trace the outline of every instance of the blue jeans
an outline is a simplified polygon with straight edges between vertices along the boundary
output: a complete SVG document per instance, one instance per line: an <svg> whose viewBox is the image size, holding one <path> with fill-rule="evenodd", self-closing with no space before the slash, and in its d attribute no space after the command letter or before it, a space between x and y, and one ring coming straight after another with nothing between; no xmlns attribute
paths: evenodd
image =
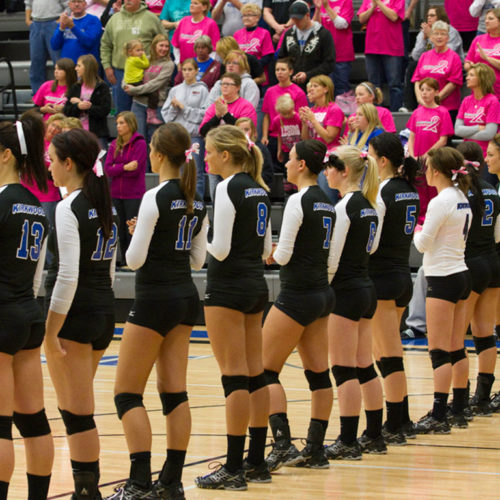
<svg viewBox="0 0 500 500"><path fill-rule="evenodd" d="M113 68L114 74L116 79L116 83L112 87L112 92L114 104L115 109L117 114L123 111L127 111L131 110L132 102L132 97L125 92L122 88L122 82L124 74L124 69Z"/></svg>
<svg viewBox="0 0 500 500"><path fill-rule="evenodd" d="M339 200L339 194L338 190L330 188L327 181L324 171L319 174L318 179L318 184L320 188L327 196L330 200L333 205L336 205Z"/></svg>
<svg viewBox="0 0 500 500"><path fill-rule="evenodd" d="M143 136L148 145L150 141L154 132L160 125L147 124L147 106L144 105L134 100L131 106L131 110L135 115L138 124L138 128L137 132ZM163 119L161 115L161 107L157 107L157 116L163 123Z"/></svg>
<svg viewBox="0 0 500 500"><path fill-rule="evenodd" d="M205 153L205 145L203 137L199 136L195 136L191 138L192 144L199 143L199 154L194 154L193 156L196 166L197 173L196 182L196 191L204 200L205 192L205 159L204 161Z"/></svg>
<svg viewBox="0 0 500 500"><path fill-rule="evenodd" d="M403 100L402 69L403 57L374 54L366 54L365 58L368 80L375 84L376 87L381 87L384 82L388 82L390 94L390 111L397 111L402 106Z"/></svg>
<svg viewBox="0 0 500 500"><path fill-rule="evenodd" d="M50 41L54 32L57 27L57 22L55 21L33 21L30 27L29 41L30 49L30 84L33 95L37 92L41 85L47 80L46 71L46 65L47 59L49 56L54 64L59 57L60 51L55 51L51 48Z"/></svg>
<svg viewBox="0 0 500 500"><path fill-rule="evenodd" d="M335 96L340 95L351 90L350 79L351 72L352 68L352 62L348 61L346 62L338 62L336 63L334 71L329 75L332 80L334 84L335 90Z"/></svg>

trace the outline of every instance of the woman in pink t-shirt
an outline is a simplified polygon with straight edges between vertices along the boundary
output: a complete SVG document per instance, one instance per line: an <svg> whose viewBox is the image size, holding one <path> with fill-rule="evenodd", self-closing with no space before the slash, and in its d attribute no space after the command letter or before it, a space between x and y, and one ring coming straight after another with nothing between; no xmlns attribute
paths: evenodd
<svg viewBox="0 0 500 500"><path fill-rule="evenodd" d="M62 112L67 99L66 95L67 91L76 81L77 77L73 60L66 58L62 58L56 61L54 72L54 80L48 81L42 84L42 85L33 97L34 104L38 106L43 114L43 120L46 121L51 115Z"/></svg>
<svg viewBox="0 0 500 500"><path fill-rule="evenodd" d="M500 100L500 8L488 10L485 18L486 34L478 36L474 39L467 54L464 66L467 71L470 67L471 63L484 63L491 67L495 73L494 93Z"/></svg>

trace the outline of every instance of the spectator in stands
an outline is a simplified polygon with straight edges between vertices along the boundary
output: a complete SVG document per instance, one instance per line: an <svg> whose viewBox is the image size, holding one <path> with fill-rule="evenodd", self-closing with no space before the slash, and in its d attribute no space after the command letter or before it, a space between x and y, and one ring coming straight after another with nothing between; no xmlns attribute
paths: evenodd
<svg viewBox="0 0 500 500"><path fill-rule="evenodd" d="M500 8L496 8L488 11L485 20L486 29L487 33L476 37L472 42L470 49L467 54L466 61L464 66L467 71L470 67L471 63L485 63L493 69L495 74L494 92L500 100L500 12Z"/></svg>
<svg viewBox="0 0 500 500"><path fill-rule="evenodd" d="M97 61L93 55L89 54L80 57L77 62L76 67L76 71L79 81L68 90L67 99L63 111L66 116L73 116L78 118L82 121L83 128L92 132L99 138L99 143L103 149L107 149L107 139L109 135L107 123L107 117L111 108L111 98L109 88L101 79L98 74L98 65Z"/></svg>
<svg viewBox="0 0 500 500"><path fill-rule="evenodd" d="M471 16L469 10L473 0L444 0L444 8L448 15L450 24L459 32L463 42L463 47L465 51L468 51L472 41L476 35L478 26L478 19Z"/></svg>
<svg viewBox="0 0 500 500"><path fill-rule="evenodd" d="M289 159L289 155L292 149L297 143L301 141L301 135L302 121L299 114L295 108L295 103L290 94L283 94L276 100L275 110L277 114L270 124L270 132L277 136L277 159L282 164L286 164Z"/></svg>
<svg viewBox="0 0 500 500"><path fill-rule="evenodd" d="M106 9L107 4L108 6L109 0L86 0L87 7L86 10L87 13L95 16L101 19L101 17Z"/></svg>
<svg viewBox="0 0 500 500"><path fill-rule="evenodd" d="M377 87L381 87L384 80L388 82L390 95L390 111L397 111L403 104L402 68L404 52L404 44L401 24L404 18L405 12L404 0L364 0L358 12L359 19L362 24L366 24L365 59L368 77Z"/></svg>
<svg viewBox="0 0 500 500"><path fill-rule="evenodd" d="M174 47L174 55L176 66L183 62L185 59L195 57L194 46L195 41L202 35L208 35L211 39L213 43L217 43L220 37L219 28L213 19L207 17L210 7L210 0L191 0L190 9L190 15L180 20L172 38L172 44Z"/></svg>
<svg viewBox="0 0 500 500"><path fill-rule="evenodd" d="M148 94L152 92L158 92L158 97L157 118L161 121L161 110L169 92L171 79L174 69L174 64L170 56L170 44L166 35L160 34L153 39L150 50L150 66L144 71L143 84L135 86L125 86L124 90L133 97L133 101L131 109L135 116L138 124L137 129L138 133L144 137L149 142L158 125L150 124L147 119Z"/></svg>
<svg viewBox="0 0 500 500"><path fill-rule="evenodd" d="M57 20L66 7L66 0L25 0L25 20L30 30L29 38L30 52L30 84L33 96L35 95L39 88L46 80L46 65L48 56L54 64L59 57L59 51L52 49L50 42L52 36L57 26Z"/></svg>
<svg viewBox="0 0 500 500"><path fill-rule="evenodd" d="M384 130L380 121L377 110L374 105L366 103L360 105L357 110L356 115L355 128L348 136L346 143L357 147L363 151L368 151L369 142L374 137L384 132Z"/></svg>
<svg viewBox="0 0 500 500"><path fill-rule="evenodd" d="M162 11L164 6L165 0L145 0L145 2L149 10L157 16L160 17L160 15Z"/></svg>
<svg viewBox="0 0 500 500"><path fill-rule="evenodd" d="M335 45L336 53L335 69L330 75L334 83L335 91L335 95L339 95L351 90L350 77L352 67L352 63L355 59L352 28L351 25L354 14L353 4L352 0L313 0L316 8L314 15L313 20L320 22L331 34Z"/></svg>
<svg viewBox="0 0 500 500"><path fill-rule="evenodd" d="M216 56L221 62L221 74L226 73L224 62L228 54L233 50L240 50L239 44L234 38L233 36L227 36L220 38L216 45ZM257 85L265 81L265 76L263 68L257 58L251 54L246 55L250 70L250 75Z"/></svg>
<svg viewBox="0 0 500 500"><path fill-rule="evenodd" d="M469 9L470 16L479 18L477 32L477 36L482 35L486 33L485 19L488 11L495 8L500 7L500 0L474 0Z"/></svg>
<svg viewBox="0 0 500 500"><path fill-rule="evenodd" d="M218 0L213 9L212 13L212 17L215 21L219 21L222 17L221 29L222 36L233 36L235 32L243 28L244 24L242 19L241 6L250 3L257 4L260 8L262 5L262 0Z"/></svg>
<svg viewBox="0 0 500 500"><path fill-rule="evenodd" d="M122 88L122 81L124 72L125 56L123 49L126 42L132 39L140 39L148 55L152 40L158 34L166 34L157 16L150 12L145 5L141 4L141 0L125 0L123 8L112 16L106 25L101 42L101 62L105 71L107 80L113 87L113 99L117 112L131 109L132 99Z"/></svg>
<svg viewBox="0 0 500 500"><path fill-rule="evenodd" d="M33 97L34 104L39 107L40 111L44 114L42 119L47 120L51 115L62 112L67 99L66 94L68 89L75 83L77 79L74 62L70 59L66 58L62 58L56 61L54 72L54 79L43 83L37 92Z"/></svg>
<svg viewBox="0 0 500 500"><path fill-rule="evenodd" d="M294 68L294 75L291 79L305 90L308 82L315 75L330 75L335 70L335 48L332 36L320 23L311 20L309 5L303 0L296 0L290 7L289 14L294 25L285 33L278 57L291 57Z"/></svg>
<svg viewBox="0 0 500 500"><path fill-rule="evenodd" d="M423 102L420 92L420 87L419 82L425 78L429 77L437 80L439 84L439 101L449 112L453 122L456 118L461 100L460 92L463 82L463 75L462 64L459 55L448 47L447 43L449 39L449 25L441 21L436 21L431 28L431 38L434 48L424 53L420 58L412 79L415 85L415 95L419 104L423 106Z"/></svg>
<svg viewBox="0 0 500 500"><path fill-rule="evenodd" d="M277 44L283 32L293 24L289 14L289 10L294 0L263 0L263 19L271 29L272 38L274 43Z"/></svg>
<svg viewBox="0 0 500 500"><path fill-rule="evenodd" d="M92 54L99 62L100 58L100 41L102 33L102 25L99 19L95 16L86 12L86 0L69 0L68 5L71 11L71 16L64 12L60 16L59 23L51 39L51 45L53 49L61 51L61 57L66 57L72 59L75 63L81 55Z"/></svg>
<svg viewBox="0 0 500 500"><path fill-rule="evenodd" d="M66 117L63 122L62 131L62 132L66 132L73 129L83 129L83 126L81 122L78 118L74 117Z"/></svg>
<svg viewBox="0 0 500 500"><path fill-rule="evenodd" d="M181 19L190 15L190 3L186 0L169 0L164 2L163 8L159 17L164 28L168 31L169 39L171 40L175 30L178 26Z"/></svg>

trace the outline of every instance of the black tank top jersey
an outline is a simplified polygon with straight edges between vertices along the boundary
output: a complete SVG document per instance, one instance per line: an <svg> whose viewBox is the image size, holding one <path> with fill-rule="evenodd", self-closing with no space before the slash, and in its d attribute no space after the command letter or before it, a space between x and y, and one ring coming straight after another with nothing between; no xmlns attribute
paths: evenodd
<svg viewBox="0 0 500 500"><path fill-rule="evenodd" d="M368 272L369 257L374 245L377 230L378 220L377 212L359 190L354 192L347 193L335 207L336 219L332 240L332 251L330 255L332 262L331 268L335 273L332 284L335 290L367 287L372 285Z"/></svg>
<svg viewBox="0 0 500 500"><path fill-rule="evenodd" d="M210 254L208 260L207 289L224 293L229 292L243 294L268 291L264 276L263 254L266 235L270 239L270 221L271 203L266 191L246 173L241 172L227 178L217 185L214 206L213 237L207 249Z"/></svg>
<svg viewBox="0 0 500 500"><path fill-rule="evenodd" d="M474 195L470 190L468 196L473 216L466 243L465 256L466 260L472 258L493 253L495 252L495 228L500 222L498 218L500 210L500 198L493 186L480 177L479 183L484 199L484 212L482 216L474 202Z"/></svg>
<svg viewBox="0 0 500 500"><path fill-rule="evenodd" d="M141 203L140 214L151 210L158 216L148 248L142 249L148 253L144 264L137 270L136 279L136 297L156 299L175 296L180 298L190 296L193 292L194 286L191 274L190 253L194 239L200 232L206 213L206 207L197 194L194 203L194 210L192 214L186 214L186 202L181 190L178 179L173 179L146 193Z"/></svg>
<svg viewBox="0 0 500 500"><path fill-rule="evenodd" d="M290 231L297 231L293 247L293 252L289 260L280 270L280 283L282 289L305 290L311 291L324 289L329 286L327 269L332 233L335 222L335 210L329 199L317 185L305 188L290 197L285 208L280 238L288 235ZM291 217L287 217L287 212L291 213ZM298 229L297 224L302 221ZM293 227L287 227L288 223Z"/></svg>
<svg viewBox="0 0 500 500"><path fill-rule="evenodd" d="M379 226L374 247L376 251L370 256L369 269L371 274L379 274L387 272L402 271L409 272L409 257L411 244L420 206L419 197L415 188L402 178L390 178L381 183L377 199L377 210L379 217Z"/></svg>
<svg viewBox="0 0 500 500"><path fill-rule="evenodd" d="M48 232L48 222L38 199L24 187L20 184L8 184L0 188L0 304L6 304L21 300L33 298L33 280L41 254L43 244Z"/></svg>
<svg viewBox="0 0 500 500"><path fill-rule="evenodd" d="M56 209L54 239L55 244L53 264L45 282L51 309L57 312L63 302L70 303L70 309L74 312L107 312L112 311L114 298L112 287L112 275L114 275L115 257L118 233L117 229L118 219L115 209L113 207L113 219L112 232L109 239L104 239L97 212L82 190L76 190L63 200L59 202ZM77 278L76 288L73 297L70 282ZM55 307L54 299L58 301L59 307Z"/></svg>

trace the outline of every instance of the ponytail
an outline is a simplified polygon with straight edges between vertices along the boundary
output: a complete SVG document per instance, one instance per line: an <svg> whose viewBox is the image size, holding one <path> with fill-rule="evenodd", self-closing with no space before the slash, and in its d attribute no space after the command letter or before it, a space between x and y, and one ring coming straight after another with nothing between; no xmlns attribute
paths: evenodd
<svg viewBox="0 0 500 500"><path fill-rule="evenodd" d="M375 160L372 156L368 155L366 159L365 169L366 169L364 180L361 186L361 190L363 195L375 209L376 206L376 200L378 192L379 186L379 181L377 164Z"/></svg>
<svg viewBox="0 0 500 500"><path fill-rule="evenodd" d="M445 147L437 149L432 149L427 153L430 161L430 166L451 180L457 188L458 187L467 197L471 181L466 168L464 164L465 162L464 156L458 151L450 147Z"/></svg>
<svg viewBox="0 0 500 500"><path fill-rule="evenodd" d="M484 215L485 206L484 197L480 184L479 175L480 170L484 167L484 156L481 148L476 142L471 141L461 143L457 146L457 150L462 153L465 159L465 166L469 174L470 190L473 195L472 199L469 198L470 202L474 207L475 211L481 215Z"/></svg>
<svg viewBox="0 0 500 500"><path fill-rule="evenodd" d="M271 191L267 185L263 179L262 175L263 157L259 147L252 143L253 144L248 143L249 159L243 163L242 167L244 172L248 173L259 185L267 191Z"/></svg>
<svg viewBox="0 0 500 500"><path fill-rule="evenodd" d="M196 191L196 181L197 171L195 162L192 158L186 161L186 162L182 170L180 188L186 201L187 208L186 209L186 214L192 214L194 210L194 202Z"/></svg>

